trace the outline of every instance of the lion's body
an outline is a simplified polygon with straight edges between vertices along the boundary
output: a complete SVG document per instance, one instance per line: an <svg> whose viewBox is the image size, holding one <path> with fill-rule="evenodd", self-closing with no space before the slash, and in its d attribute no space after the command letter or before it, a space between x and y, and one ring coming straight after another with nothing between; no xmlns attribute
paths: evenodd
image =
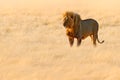
<svg viewBox="0 0 120 80"><path fill-rule="evenodd" d="M88 36L95 34L97 35L98 29L98 24L95 20L91 19L87 19L85 20L81 20L81 25L79 30L79 34L81 34L83 39L84 39Z"/></svg>
<svg viewBox="0 0 120 80"><path fill-rule="evenodd" d="M64 16L64 21L63 25L64 25L66 29L66 33L69 39L70 45L72 46L74 42L74 38L77 38L77 45L79 46L81 44L81 40L82 40L88 37L89 35L93 41L93 44L96 45L96 39L99 43L103 43L105 41L100 42L98 38L98 33L99 25L97 21L93 19L88 19L82 20L79 15L80 14L78 14L71 12L66 12Z"/></svg>

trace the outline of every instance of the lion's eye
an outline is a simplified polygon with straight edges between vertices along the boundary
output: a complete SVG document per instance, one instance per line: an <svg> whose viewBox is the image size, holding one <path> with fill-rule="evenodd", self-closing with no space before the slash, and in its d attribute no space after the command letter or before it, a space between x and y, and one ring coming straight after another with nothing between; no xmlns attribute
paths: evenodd
<svg viewBox="0 0 120 80"><path fill-rule="evenodd" d="M73 16L70 17L73 19Z"/></svg>

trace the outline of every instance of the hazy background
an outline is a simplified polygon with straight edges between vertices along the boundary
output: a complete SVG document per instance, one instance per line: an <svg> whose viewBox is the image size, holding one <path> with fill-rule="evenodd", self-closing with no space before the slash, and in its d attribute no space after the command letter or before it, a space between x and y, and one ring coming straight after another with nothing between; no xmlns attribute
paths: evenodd
<svg viewBox="0 0 120 80"><path fill-rule="evenodd" d="M120 80L120 37L119 39L120 33L120 0L0 0L0 80ZM65 29L62 24L62 14L66 11L72 11L80 14L81 18L84 19L89 18L93 18L98 21L99 25L99 32L98 32L100 40L105 40L104 44L98 44L94 47L90 38L89 37L82 41L80 48L76 46L76 39L73 47L70 47L67 36L66 37Z"/></svg>
<svg viewBox="0 0 120 80"><path fill-rule="evenodd" d="M110 9L117 10L115 9L119 10L120 9L119 7L120 1L118 0L75 0L77 1L71 0L72 1L67 0L61 1L63 0L51 0L53 1L49 0L0 0L0 7L3 8L42 8L40 7L45 8L47 8L48 9L51 5L52 9L57 8L62 8L60 7L62 6L66 6L66 8L72 7L73 5L75 6L79 6L80 9L80 6L87 8L92 8L90 9L95 8L106 9ZM57 5L61 5L61 6L57 6Z"/></svg>

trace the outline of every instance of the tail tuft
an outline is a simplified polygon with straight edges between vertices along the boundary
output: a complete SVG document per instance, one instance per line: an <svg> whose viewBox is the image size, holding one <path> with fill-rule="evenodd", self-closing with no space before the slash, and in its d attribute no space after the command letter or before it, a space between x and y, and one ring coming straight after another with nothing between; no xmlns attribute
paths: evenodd
<svg viewBox="0 0 120 80"><path fill-rule="evenodd" d="M99 39L97 39L98 43L102 44L103 42L104 44L104 39L103 41L99 41Z"/></svg>

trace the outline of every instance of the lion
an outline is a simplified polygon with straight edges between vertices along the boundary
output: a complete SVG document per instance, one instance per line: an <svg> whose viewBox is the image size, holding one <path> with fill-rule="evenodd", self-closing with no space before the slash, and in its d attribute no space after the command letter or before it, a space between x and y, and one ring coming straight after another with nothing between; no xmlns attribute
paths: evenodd
<svg viewBox="0 0 120 80"><path fill-rule="evenodd" d="M90 36L93 42L93 45L97 46L96 45L96 41L97 39L98 43L102 44L104 41L104 40L100 42L98 38L98 33L99 25L97 21L93 19L88 19L82 20L79 14L72 12L68 11L64 13L63 16L63 25L66 29L66 35L67 35L69 40L70 46L73 46L74 40L75 37L77 40L77 45L78 47L81 43L81 41L89 36Z"/></svg>

